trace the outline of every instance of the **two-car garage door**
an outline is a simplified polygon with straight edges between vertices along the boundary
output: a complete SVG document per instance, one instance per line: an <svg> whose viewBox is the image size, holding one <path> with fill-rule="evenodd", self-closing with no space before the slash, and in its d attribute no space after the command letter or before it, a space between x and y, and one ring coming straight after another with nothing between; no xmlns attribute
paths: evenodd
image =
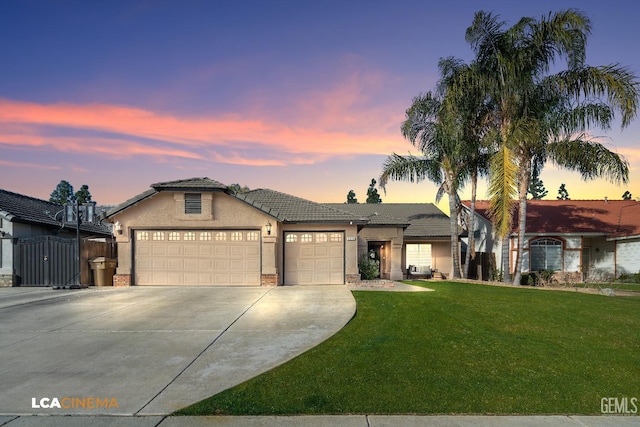
<svg viewBox="0 0 640 427"><path fill-rule="evenodd" d="M140 285L260 285L260 232L256 230L135 230L135 284Z"/></svg>

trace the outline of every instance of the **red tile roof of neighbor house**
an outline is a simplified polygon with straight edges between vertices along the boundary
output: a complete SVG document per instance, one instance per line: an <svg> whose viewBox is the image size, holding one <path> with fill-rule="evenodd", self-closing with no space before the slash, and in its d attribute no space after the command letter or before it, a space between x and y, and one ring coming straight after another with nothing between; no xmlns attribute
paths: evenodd
<svg viewBox="0 0 640 427"><path fill-rule="evenodd" d="M632 200L529 200L527 204L527 216L526 233L600 233L612 238L640 235L640 202ZM479 214L488 219L489 201L476 201L476 210ZM519 208L516 201L513 202L517 205L514 211L514 227L512 231L517 232L517 221ZM462 201L465 206L470 207L470 201Z"/></svg>

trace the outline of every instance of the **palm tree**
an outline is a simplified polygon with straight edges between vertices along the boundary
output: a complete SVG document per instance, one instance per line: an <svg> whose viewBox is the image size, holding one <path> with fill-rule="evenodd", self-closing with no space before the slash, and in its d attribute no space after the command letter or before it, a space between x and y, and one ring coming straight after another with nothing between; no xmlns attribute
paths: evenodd
<svg viewBox="0 0 640 427"><path fill-rule="evenodd" d="M468 66L454 58L440 59L439 65L442 75L435 93L429 92L414 98L412 105L406 112L406 119L401 128L403 136L419 149L423 156L402 156L394 153L386 159L380 179L380 184L383 189L389 180L403 180L419 182L428 179L440 185L436 195L436 201L440 200L443 195L447 194L449 201L452 268L451 277L460 278L462 273L460 265L458 214L460 204L458 194L458 190L467 178L472 178L472 210L475 203L475 192L478 176L482 172L487 150L478 147L479 138L485 128L484 119L486 110L478 97L448 97L448 88L452 82L468 71ZM473 221L470 227L470 247L473 248ZM464 275L467 276L469 262L467 258Z"/></svg>
<svg viewBox="0 0 640 427"><path fill-rule="evenodd" d="M518 252L515 266L514 285L520 282L524 236L526 228L527 192L532 176L548 159L558 166L577 171L586 179L604 177L614 182L626 183L628 179L628 165L625 159L589 137L587 131L594 127L609 129L616 112L621 112L621 127L626 127L636 114L638 102L638 81L632 72L618 64L594 67L585 64L586 40L591 28L590 20L578 10L565 10L539 19L523 18L515 25L505 30L505 23L491 13L477 12L471 26L467 29L466 38L475 52L475 73L465 83L474 85L487 94L494 109L496 130L499 136L499 148L491 160L489 189L491 214L498 234L503 238L511 232L513 200L517 194L519 200L518 239ZM565 61L568 69L555 73L549 72L559 59Z"/></svg>
<svg viewBox="0 0 640 427"><path fill-rule="evenodd" d="M412 182L420 182L427 179L440 185L435 200L439 201L444 193L448 194L450 213L450 225L452 268L451 278L460 278L460 263L458 246L459 233L456 213L458 205L457 193L460 183L459 175L460 169L457 162L458 145L447 131L447 127L442 117L443 109L441 100L429 92L414 98L411 106L406 112L406 119L401 128L403 136L423 153L420 157L411 155L403 156L394 153L385 160L380 178L380 186L384 188L389 180L406 180Z"/></svg>

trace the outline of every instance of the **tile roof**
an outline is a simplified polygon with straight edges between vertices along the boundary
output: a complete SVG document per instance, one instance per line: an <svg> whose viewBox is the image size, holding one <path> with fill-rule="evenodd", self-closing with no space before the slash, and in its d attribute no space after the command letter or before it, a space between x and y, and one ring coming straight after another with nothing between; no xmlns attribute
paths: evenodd
<svg viewBox="0 0 640 427"><path fill-rule="evenodd" d="M220 182L206 177L202 177L198 178L194 178L164 182L155 183L150 186L157 191L188 191L192 190L207 191L221 191L227 190L228 187Z"/></svg>
<svg viewBox="0 0 640 427"><path fill-rule="evenodd" d="M434 205L430 203L411 203L349 204L344 203L340 204L327 204L332 207L354 213L370 220L369 225L386 225L407 226L404 232L405 239L411 239L441 237L450 237L449 230L450 225L448 216Z"/></svg>
<svg viewBox="0 0 640 427"><path fill-rule="evenodd" d="M597 233L613 238L640 235L640 202L628 200L529 200L527 204L527 218L526 233ZM476 201L476 209L479 214L488 219L489 201ZM514 227L513 232L517 231L518 208L516 204L514 211ZM470 206L470 201L462 201L465 206Z"/></svg>
<svg viewBox="0 0 640 427"><path fill-rule="evenodd" d="M327 205L317 203L291 195L268 189L256 189L248 192L235 194L237 198L274 217L279 221L291 223L349 223L362 224L366 222L363 218L348 212L343 211Z"/></svg>
<svg viewBox="0 0 640 427"><path fill-rule="evenodd" d="M63 206L58 204L5 190L0 189L0 214L7 218L8 221L14 222L47 226L54 228L60 228L61 222L53 217L63 210ZM86 223L81 225L81 230L86 232L99 234L110 235L109 226L105 225L97 225ZM64 228L76 228L68 226Z"/></svg>

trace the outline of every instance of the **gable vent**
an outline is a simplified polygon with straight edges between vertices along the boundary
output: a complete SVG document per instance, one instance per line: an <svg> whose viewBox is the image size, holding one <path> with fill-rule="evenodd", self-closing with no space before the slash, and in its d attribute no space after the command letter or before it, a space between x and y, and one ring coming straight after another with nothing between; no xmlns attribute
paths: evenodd
<svg viewBox="0 0 640 427"><path fill-rule="evenodd" d="M201 214L202 210L202 201L200 193L185 193L185 214Z"/></svg>

